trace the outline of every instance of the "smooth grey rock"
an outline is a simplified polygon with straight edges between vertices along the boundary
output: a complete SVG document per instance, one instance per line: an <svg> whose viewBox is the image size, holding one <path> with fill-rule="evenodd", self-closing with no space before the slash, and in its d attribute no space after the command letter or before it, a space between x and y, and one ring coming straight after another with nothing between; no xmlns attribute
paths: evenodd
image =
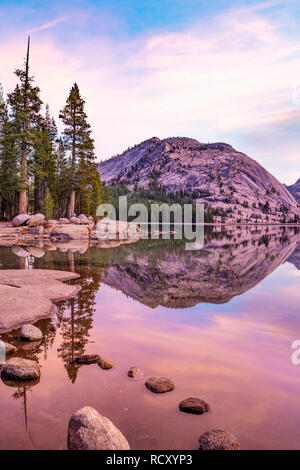
<svg viewBox="0 0 300 470"><path fill-rule="evenodd" d="M94 408L86 406L73 414L69 422L68 431L68 439L67 443L70 450L130 450L129 444L125 437L115 426L109 419L99 414Z"/></svg>
<svg viewBox="0 0 300 470"><path fill-rule="evenodd" d="M226 431L222 430L212 430L206 432L200 436L199 441L199 450L240 450L240 444L236 437L232 434Z"/></svg>
<svg viewBox="0 0 300 470"><path fill-rule="evenodd" d="M41 340L43 337L41 330L33 325L29 324L26 324L22 326L20 330L20 337L23 339L29 340L30 341L34 341Z"/></svg>
<svg viewBox="0 0 300 470"><path fill-rule="evenodd" d="M40 367L38 363L34 361L22 358L15 357L7 361L2 366L1 375L5 377L9 377L18 380L36 379L40 377Z"/></svg>
<svg viewBox="0 0 300 470"><path fill-rule="evenodd" d="M20 225L25 225L28 220L30 220L31 216L27 214L18 214L12 221L12 225L15 227L22 226Z"/></svg>
<svg viewBox="0 0 300 470"><path fill-rule="evenodd" d="M88 219L84 214L80 214L77 218L80 222L81 224L85 224L87 225L89 224L89 220Z"/></svg>

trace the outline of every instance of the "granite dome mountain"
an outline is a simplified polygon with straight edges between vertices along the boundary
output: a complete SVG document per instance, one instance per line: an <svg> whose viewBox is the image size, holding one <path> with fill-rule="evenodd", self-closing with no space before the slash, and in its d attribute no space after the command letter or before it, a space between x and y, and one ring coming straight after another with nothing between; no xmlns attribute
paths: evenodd
<svg viewBox="0 0 300 470"><path fill-rule="evenodd" d="M182 137L174 137L161 140L155 136L127 150L123 153L100 163L98 167L103 183L108 186L119 185L127 188L131 193L140 188L149 189L157 188L164 191L168 194L179 194L191 197L199 202L205 203L205 208L213 212L213 220L217 222L228 218L233 222L291 222L298 221L300 217L300 209L297 202L289 190L257 162L243 153L236 150L227 143L201 143L194 139Z"/></svg>

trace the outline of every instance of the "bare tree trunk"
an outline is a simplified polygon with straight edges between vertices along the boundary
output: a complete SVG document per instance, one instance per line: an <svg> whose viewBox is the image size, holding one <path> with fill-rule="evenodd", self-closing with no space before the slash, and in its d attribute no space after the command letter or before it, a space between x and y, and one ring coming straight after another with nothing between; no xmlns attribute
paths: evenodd
<svg viewBox="0 0 300 470"><path fill-rule="evenodd" d="M28 119L27 115L28 103L28 93L27 95L29 80L29 59L30 41L30 37L28 37L26 64L25 92L24 103L24 117L23 130L24 134L21 149L21 189L19 195L19 214L26 213L27 209L27 168L28 150L28 146L26 134L28 131Z"/></svg>
<svg viewBox="0 0 300 470"><path fill-rule="evenodd" d="M74 216L75 210L75 189L72 189L71 192L70 196L70 200L68 210L68 218L70 218Z"/></svg>

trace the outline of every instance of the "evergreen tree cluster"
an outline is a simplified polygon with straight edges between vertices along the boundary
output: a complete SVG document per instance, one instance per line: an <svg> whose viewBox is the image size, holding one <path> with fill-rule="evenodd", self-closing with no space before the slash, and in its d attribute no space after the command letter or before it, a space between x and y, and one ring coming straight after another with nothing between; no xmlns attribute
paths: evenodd
<svg viewBox="0 0 300 470"><path fill-rule="evenodd" d="M40 90L29 73L29 60L30 42L28 37L27 53L24 68L15 71L18 81L15 89L5 97L0 83L0 219L7 220L20 213L33 213L42 212L48 219L54 217L72 217L75 212L95 216L97 206L106 200L102 186L100 176L96 168L96 160L91 130L85 111L85 103L81 96L77 83L72 86L65 105L58 115L64 126L63 132L59 135L54 119L51 117L48 104L44 108L40 95Z"/></svg>

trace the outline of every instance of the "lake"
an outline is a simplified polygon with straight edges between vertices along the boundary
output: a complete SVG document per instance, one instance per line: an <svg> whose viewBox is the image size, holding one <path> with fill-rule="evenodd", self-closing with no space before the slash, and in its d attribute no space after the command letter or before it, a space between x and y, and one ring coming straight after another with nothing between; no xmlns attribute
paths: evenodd
<svg viewBox="0 0 300 470"><path fill-rule="evenodd" d="M292 361L292 342L300 338L300 228L267 226L249 227L206 227L204 247L200 250L186 251L184 240L145 240L111 249L64 243L48 247L38 244L30 252L30 247L0 247L0 268L55 269L75 271L81 276L77 282L82 288L75 298L58 303L57 313L51 318L36 323L46 337L41 343L31 343L19 340L18 331L2 333L0 339L18 346L18 356L39 361L41 368L41 380L37 383L17 382L0 379L0 406L1 414L0 449L66 449L68 419L79 408L89 404L111 420L126 436L132 449L197 449L198 438L203 432L213 429L223 429L231 432L239 439L242 449L300 449L300 366ZM188 397L200 397L210 405L210 411L201 416L182 413L178 408L179 402ZM150 376L165 376L174 381L176 388L170 393L156 395L147 390L144 383ZM75 357L85 353L98 353L101 357L114 360L115 366L110 370L102 370L97 364L81 366L73 362ZM132 365L141 370L136 379L127 378L127 372ZM50 323L57 326L56 331L49 331Z"/></svg>

